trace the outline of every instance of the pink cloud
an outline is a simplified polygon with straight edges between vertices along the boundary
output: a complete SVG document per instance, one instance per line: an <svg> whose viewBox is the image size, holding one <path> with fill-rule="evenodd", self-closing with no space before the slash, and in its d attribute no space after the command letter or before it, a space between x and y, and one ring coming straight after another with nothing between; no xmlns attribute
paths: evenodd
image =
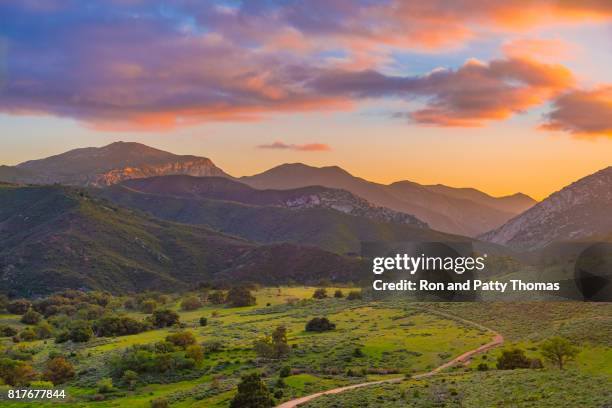
<svg viewBox="0 0 612 408"><path fill-rule="evenodd" d="M320 152L329 151L332 149L329 145L321 143L295 144L288 144L284 142L280 141L276 141L269 144L258 145L257 148L266 149L291 150L297 151L316 152Z"/></svg>

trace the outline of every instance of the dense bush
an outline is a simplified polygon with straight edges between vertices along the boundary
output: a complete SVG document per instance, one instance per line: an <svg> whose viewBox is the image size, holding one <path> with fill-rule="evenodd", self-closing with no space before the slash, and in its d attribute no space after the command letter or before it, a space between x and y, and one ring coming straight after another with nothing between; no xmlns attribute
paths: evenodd
<svg viewBox="0 0 612 408"><path fill-rule="evenodd" d="M16 329L10 326L6 325L0 325L0 337L10 337L14 336L18 333Z"/></svg>
<svg viewBox="0 0 612 408"><path fill-rule="evenodd" d="M362 299L362 292L360 291L350 291L348 295L347 296L347 300L358 300Z"/></svg>
<svg viewBox="0 0 612 408"><path fill-rule="evenodd" d="M286 327L281 325L277 327L271 335L258 340L254 344L254 348L259 357L275 359L280 359L289 354L290 348L287 342L287 332Z"/></svg>
<svg viewBox="0 0 612 408"><path fill-rule="evenodd" d="M505 370L511 369L524 368L529 368L531 364L530 358L527 358L523 350L516 348L509 350L504 350L497 360L497 368Z"/></svg>
<svg viewBox="0 0 612 408"><path fill-rule="evenodd" d="M112 392L114 389L113 383L111 378L106 377L101 379L100 379L96 384L98 392L103 394Z"/></svg>
<svg viewBox="0 0 612 408"><path fill-rule="evenodd" d="M237 286L229 290L226 301L233 307L240 307L251 306L256 304L256 299L251 293L249 289L243 286Z"/></svg>
<svg viewBox="0 0 612 408"><path fill-rule="evenodd" d="M87 321L83 320L77 320L69 324L68 328L59 334L56 338L56 343L61 343L65 342L69 340L73 342L87 342L93 335L93 331L91 323Z"/></svg>
<svg viewBox="0 0 612 408"><path fill-rule="evenodd" d="M32 306L31 302L25 299L18 299L16 300L8 303L7 307L6 305L6 310L10 313L14 314L21 315L25 314L30 308Z"/></svg>
<svg viewBox="0 0 612 408"><path fill-rule="evenodd" d="M206 317L201 317L199 320L199 325L203 327L206 326L207 326L208 321Z"/></svg>
<svg viewBox="0 0 612 408"><path fill-rule="evenodd" d="M180 306L182 311L190 311L195 310L203 306L200 300L197 296L188 296L182 301Z"/></svg>
<svg viewBox="0 0 612 408"><path fill-rule="evenodd" d="M32 309L28 309L22 316L20 320L22 323L27 324L33 325L36 324L41 321L42 317L42 315Z"/></svg>
<svg viewBox="0 0 612 408"><path fill-rule="evenodd" d="M151 317L152 324L156 327L160 328L165 327L169 327L179 323L180 319L179 315L175 312L171 310L167 309L163 309L159 310L155 310Z"/></svg>
<svg viewBox="0 0 612 408"><path fill-rule="evenodd" d="M343 298L344 296L343 292L341 292L343 291L339 289L334 292L334 297L337 298Z"/></svg>
<svg viewBox="0 0 612 408"><path fill-rule="evenodd" d="M211 303L215 305L219 305L225 303L226 299L226 294L222 291L217 291L210 293L208 296L208 301Z"/></svg>
<svg viewBox="0 0 612 408"><path fill-rule="evenodd" d="M27 386L30 382L36 378L36 373L32 366L22 361L5 358L0 358L0 379L6 384L13 386Z"/></svg>
<svg viewBox="0 0 612 408"><path fill-rule="evenodd" d="M309 321L306 325L305 330L308 331L320 332L334 330L336 325L330 322L327 318L323 317L324 318L314 318Z"/></svg>
<svg viewBox="0 0 612 408"><path fill-rule="evenodd" d="M144 331L148 328L147 324L136 320L127 316L120 316L113 315L109 316L106 316L94 322L93 329L97 336L105 337L120 336L140 333Z"/></svg>
<svg viewBox="0 0 612 408"><path fill-rule="evenodd" d="M182 331L175 333L171 334L166 337L166 341L171 343L178 347L185 349L186 347L191 345L196 344L196 339L192 332L186 331Z"/></svg>
<svg viewBox="0 0 612 408"><path fill-rule="evenodd" d="M327 298L327 292L325 288L319 288L315 290L312 297L316 299L320 299Z"/></svg>
<svg viewBox="0 0 612 408"><path fill-rule="evenodd" d="M119 357L112 360L110 364L112 369L118 374L123 375L128 369L140 373L151 373L155 374L178 370L191 369L195 367L195 361L187 356L185 351L176 349L171 351L166 348L163 350L156 349L156 346L144 345L137 345L127 350Z"/></svg>
<svg viewBox="0 0 612 408"><path fill-rule="evenodd" d="M72 379L75 375L75 371L73 365L63 357L56 357L47 361L46 368L43 374L44 379L52 382L56 385L64 383Z"/></svg>

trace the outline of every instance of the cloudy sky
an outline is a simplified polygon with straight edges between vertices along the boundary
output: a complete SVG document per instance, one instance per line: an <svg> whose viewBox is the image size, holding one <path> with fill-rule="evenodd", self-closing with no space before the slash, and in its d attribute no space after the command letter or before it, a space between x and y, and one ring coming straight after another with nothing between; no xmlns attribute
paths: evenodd
<svg viewBox="0 0 612 408"><path fill-rule="evenodd" d="M356 175L379 182L402 180L476 187L497 196L522 191L540 199L578 178L612 164L612 2L608 0L487 1L481 0L376 1L372 0L248 1L30 0L0 1L0 164L13 164L83 146L100 146L118 140L137 141L174 152L205 155L234 176L251 174L285 162L303 162L314 165L339 165Z"/></svg>

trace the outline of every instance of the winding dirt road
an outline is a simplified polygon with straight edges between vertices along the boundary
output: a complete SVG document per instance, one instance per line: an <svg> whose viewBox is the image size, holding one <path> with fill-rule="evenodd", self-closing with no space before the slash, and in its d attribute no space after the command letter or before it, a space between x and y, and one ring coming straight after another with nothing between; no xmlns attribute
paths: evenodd
<svg viewBox="0 0 612 408"><path fill-rule="evenodd" d="M430 377L449 367L459 364L465 364L473 355L481 353L503 344L504 340L503 336L499 333L489 328L487 328L477 323L439 312L434 313L465 322L474 326L491 332L494 336L493 340L475 349L466 352L434 369L428 372L412 376L413 379L417 379ZM380 384L393 383L398 383L405 379L405 377L398 377L389 379L362 383L331 389L295 399L280 404L275 408L295 408L299 405L317 398L324 395L338 394L349 390L371 386Z"/></svg>

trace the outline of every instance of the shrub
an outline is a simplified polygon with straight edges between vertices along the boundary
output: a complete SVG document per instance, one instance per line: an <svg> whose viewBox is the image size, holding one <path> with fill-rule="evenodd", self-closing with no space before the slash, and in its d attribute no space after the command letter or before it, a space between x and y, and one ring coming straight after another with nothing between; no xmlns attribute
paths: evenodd
<svg viewBox="0 0 612 408"><path fill-rule="evenodd" d="M159 398L157 398L151 401L151 408L166 408L170 407L169 403L166 398L161 397Z"/></svg>
<svg viewBox="0 0 612 408"><path fill-rule="evenodd" d="M19 340L22 341L32 341L36 339L36 333L33 328L29 327L27 327L19 333Z"/></svg>
<svg viewBox="0 0 612 408"><path fill-rule="evenodd" d="M169 327L179 323L180 319L179 315L175 312L171 310L165 309L160 310L155 310L152 315L152 322L154 326L160 328L165 327Z"/></svg>
<svg viewBox="0 0 612 408"><path fill-rule="evenodd" d="M334 330L336 325L330 322L327 318L323 317L324 318L314 318L309 321L306 325L305 330L308 331L320 332Z"/></svg>
<svg viewBox="0 0 612 408"><path fill-rule="evenodd" d="M353 351L353 356L359 358L364 357L364 355L363 351L359 348L355 348L354 353Z"/></svg>
<svg viewBox="0 0 612 408"><path fill-rule="evenodd" d="M516 348L509 350L504 350L497 360L497 368L504 370L522 368L530 368L530 361L525 355L524 351L520 349Z"/></svg>
<svg viewBox="0 0 612 408"><path fill-rule="evenodd" d="M251 293L247 287L241 286L237 286L230 289L227 295L227 301L231 306L235 307L239 307L252 306L256 304L256 299Z"/></svg>
<svg viewBox="0 0 612 408"><path fill-rule="evenodd" d="M0 328L0 337L10 337L15 336L18 332L16 329L10 326L5 325L1 325Z"/></svg>
<svg viewBox="0 0 612 408"><path fill-rule="evenodd" d="M238 385L238 391L230 403L230 408L268 408L273 406L274 404L269 391L259 374L254 373L242 377L241 381Z"/></svg>
<svg viewBox="0 0 612 408"><path fill-rule="evenodd" d="M10 313L14 314L21 315L25 314L30 308L33 304L31 302L25 299L17 299L17 300L10 302L6 306L6 310Z"/></svg>
<svg viewBox="0 0 612 408"><path fill-rule="evenodd" d="M327 292L325 288L319 288L315 290L312 297L316 299L320 299L327 298Z"/></svg>
<svg viewBox="0 0 612 408"><path fill-rule="evenodd" d="M201 317L199 320L199 325L203 327L208 325L207 324L208 322L206 317Z"/></svg>
<svg viewBox="0 0 612 408"><path fill-rule="evenodd" d="M279 374L279 376L282 378L290 376L291 372L291 368L288 366L284 366L280 369Z"/></svg>
<svg viewBox="0 0 612 408"><path fill-rule="evenodd" d="M106 316L98 320L94 323L93 328L97 336L104 337L120 336L140 333L147 328L145 324L127 316L121 316L109 315L111 316Z"/></svg>
<svg viewBox="0 0 612 408"><path fill-rule="evenodd" d="M0 379L6 384L13 386L26 386L30 384L30 382L36 378L36 373L32 367L32 366L22 361L9 359L10 358L0 358Z"/></svg>
<svg viewBox="0 0 612 408"><path fill-rule="evenodd" d="M208 340L210 341L205 341L202 345L205 353L211 353L218 352L222 350L223 346L221 342L216 340Z"/></svg>
<svg viewBox="0 0 612 408"><path fill-rule="evenodd" d="M122 380L131 388L133 388L138 379L138 373L132 370L127 370L123 373Z"/></svg>
<svg viewBox="0 0 612 408"><path fill-rule="evenodd" d="M157 302L151 299L150 299L143 301L140 305L140 310L144 313L150 314L154 312L157 308L158 306Z"/></svg>
<svg viewBox="0 0 612 408"><path fill-rule="evenodd" d="M528 368L535 369L541 369L543 368L543 364L541 360L542 359L536 358L530 360L530 367Z"/></svg>
<svg viewBox="0 0 612 408"><path fill-rule="evenodd" d="M362 299L362 292L360 291L350 291L348 295L347 296L347 300L358 300Z"/></svg>
<svg viewBox="0 0 612 408"><path fill-rule="evenodd" d="M56 357L47 361L46 368L43 374L43 378L52 382L56 385L64 383L72 379L75 375L75 371L73 365L63 357Z"/></svg>
<svg viewBox="0 0 612 408"><path fill-rule="evenodd" d="M334 298L343 298L344 296L343 292L341 292L343 291L338 289L334 293Z"/></svg>
<svg viewBox="0 0 612 408"><path fill-rule="evenodd" d="M39 313L33 310L34 309L30 309L24 313L21 318L20 321L25 324L33 325L37 324L41 320L43 316Z"/></svg>
<svg viewBox="0 0 612 408"><path fill-rule="evenodd" d="M284 357L290 352L290 348L287 342L287 332L286 327L281 325L276 328L270 337L266 337L255 342L254 347L255 350L259 356L267 358L279 359Z"/></svg>
<svg viewBox="0 0 612 408"><path fill-rule="evenodd" d="M487 364L483 362L478 364L477 369L479 371L488 371L489 367L488 364Z"/></svg>
<svg viewBox="0 0 612 408"><path fill-rule="evenodd" d="M219 305L225 303L226 299L226 295L221 291L216 291L211 293L208 297L208 299L212 304Z"/></svg>
<svg viewBox="0 0 612 408"><path fill-rule="evenodd" d="M178 347L185 349L186 347L191 345L196 344L196 339L194 335L189 331L182 331L175 333L171 334L166 337L166 341L171 343Z"/></svg>
<svg viewBox="0 0 612 408"><path fill-rule="evenodd" d="M98 392L103 394L112 392L114 388L113 383L111 378L106 377L101 379L96 383L96 384Z"/></svg>
<svg viewBox="0 0 612 408"><path fill-rule="evenodd" d="M187 357L192 359L197 363L201 362L204 357L203 347L197 344L193 344L186 347L186 355Z"/></svg>
<svg viewBox="0 0 612 408"><path fill-rule="evenodd" d="M0 294L0 310L6 310L6 308L9 302L9 298L5 295L4 294Z"/></svg>
<svg viewBox="0 0 612 408"><path fill-rule="evenodd" d="M201 301L200 300L197 296L188 296L182 301L180 306L182 311L190 311L195 310L201 307L202 305Z"/></svg>
<svg viewBox="0 0 612 408"><path fill-rule="evenodd" d="M91 326L90 322L82 320L77 320L69 325L69 328L56 337L56 342L61 343L69 340L73 342L87 342L93 335L93 330Z"/></svg>

